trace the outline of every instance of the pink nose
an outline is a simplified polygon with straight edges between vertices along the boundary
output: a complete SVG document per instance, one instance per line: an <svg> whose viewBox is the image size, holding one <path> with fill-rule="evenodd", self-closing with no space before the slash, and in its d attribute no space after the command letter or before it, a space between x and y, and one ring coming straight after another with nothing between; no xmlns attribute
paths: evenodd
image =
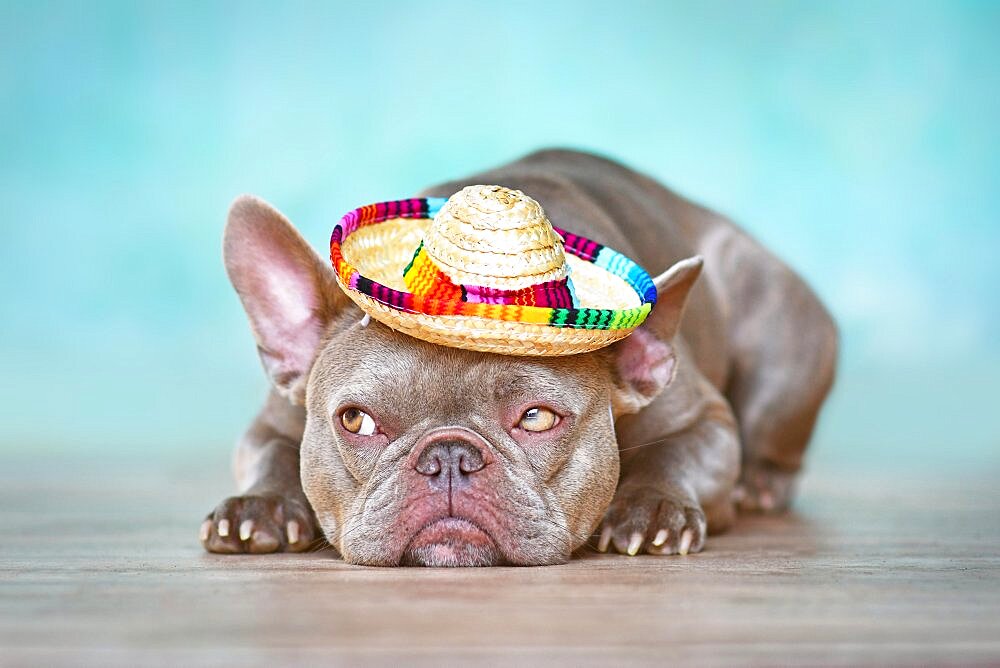
<svg viewBox="0 0 1000 668"><path fill-rule="evenodd" d="M480 471L492 461L487 445L482 437L468 429L460 428L442 428L425 435L417 444L411 456L414 468L418 473L431 477L447 477L451 479L457 479Z"/></svg>

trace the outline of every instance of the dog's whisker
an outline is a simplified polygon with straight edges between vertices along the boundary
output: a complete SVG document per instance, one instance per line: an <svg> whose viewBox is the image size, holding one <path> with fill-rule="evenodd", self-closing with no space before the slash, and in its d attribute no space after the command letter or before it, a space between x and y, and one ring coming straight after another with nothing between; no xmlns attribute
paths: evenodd
<svg viewBox="0 0 1000 668"><path fill-rule="evenodd" d="M655 445L661 444L673 438L673 436L668 436L644 443L627 447L625 448L620 448L618 452L624 452Z"/></svg>

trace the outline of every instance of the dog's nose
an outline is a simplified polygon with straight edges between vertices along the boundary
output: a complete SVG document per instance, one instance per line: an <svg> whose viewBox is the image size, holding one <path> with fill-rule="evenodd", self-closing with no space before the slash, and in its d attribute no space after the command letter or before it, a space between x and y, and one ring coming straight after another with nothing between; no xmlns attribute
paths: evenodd
<svg viewBox="0 0 1000 668"><path fill-rule="evenodd" d="M424 475L433 477L445 475L453 478L474 473L483 469L486 464L486 459L480 446L468 440L462 439L447 439L432 441L426 444L417 457L414 468L418 472Z"/></svg>

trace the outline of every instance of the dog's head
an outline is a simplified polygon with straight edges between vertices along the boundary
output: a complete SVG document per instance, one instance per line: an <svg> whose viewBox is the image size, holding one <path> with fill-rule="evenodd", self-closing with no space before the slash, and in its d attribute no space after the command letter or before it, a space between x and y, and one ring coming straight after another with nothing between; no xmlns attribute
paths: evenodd
<svg viewBox="0 0 1000 668"><path fill-rule="evenodd" d="M245 307L263 364L273 383L290 401L306 406L307 420L300 453L302 486L328 539L350 563L377 565L417 564L436 565L547 564L562 562L593 533L616 489L619 467L613 417L641 409L658 395L674 376L675 356L671 345L689 289L700 272L700 260L683 261L656 280L661 301L643 327L621 342L590 354L543 358L499 356L437 346L403 335L363 316L337 285L332 268L313 251L284 217L261 200L243 196L232 205L223 249L228 274Z"/></svg>

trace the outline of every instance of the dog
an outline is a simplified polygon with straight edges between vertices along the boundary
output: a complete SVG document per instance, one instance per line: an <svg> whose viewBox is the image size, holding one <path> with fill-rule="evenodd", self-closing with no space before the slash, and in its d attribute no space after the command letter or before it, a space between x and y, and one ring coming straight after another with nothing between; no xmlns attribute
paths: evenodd
<svg viewBox="0 0 1000 668"><path fill-rule="evenodd" d="M327 540L349 564L463 566L559 564L585 545L624 554L683 555L702 551L707 534L726 530L741 512L780 512L789 507L808 441L835 374L839 334L829 313L801 278L731 221L676 194L650 178L600 156L554 148L537 152L504 166L428 189L422 196L447 197L470 184L498 184L523 191L539 202L553 224L615 248L656 272L658 302L645 322L633 334L601 350L562 357L515 357L437 346L395 331L365 316L338 287L333 270L278 211L256 197L240 196L231 207L224 235L224 260L228 275L243 305L272 388L263 408L237 445L234 469L240 493L221 502L202 524L200 538L208 552L232 554L307 550Z"/></svg>

